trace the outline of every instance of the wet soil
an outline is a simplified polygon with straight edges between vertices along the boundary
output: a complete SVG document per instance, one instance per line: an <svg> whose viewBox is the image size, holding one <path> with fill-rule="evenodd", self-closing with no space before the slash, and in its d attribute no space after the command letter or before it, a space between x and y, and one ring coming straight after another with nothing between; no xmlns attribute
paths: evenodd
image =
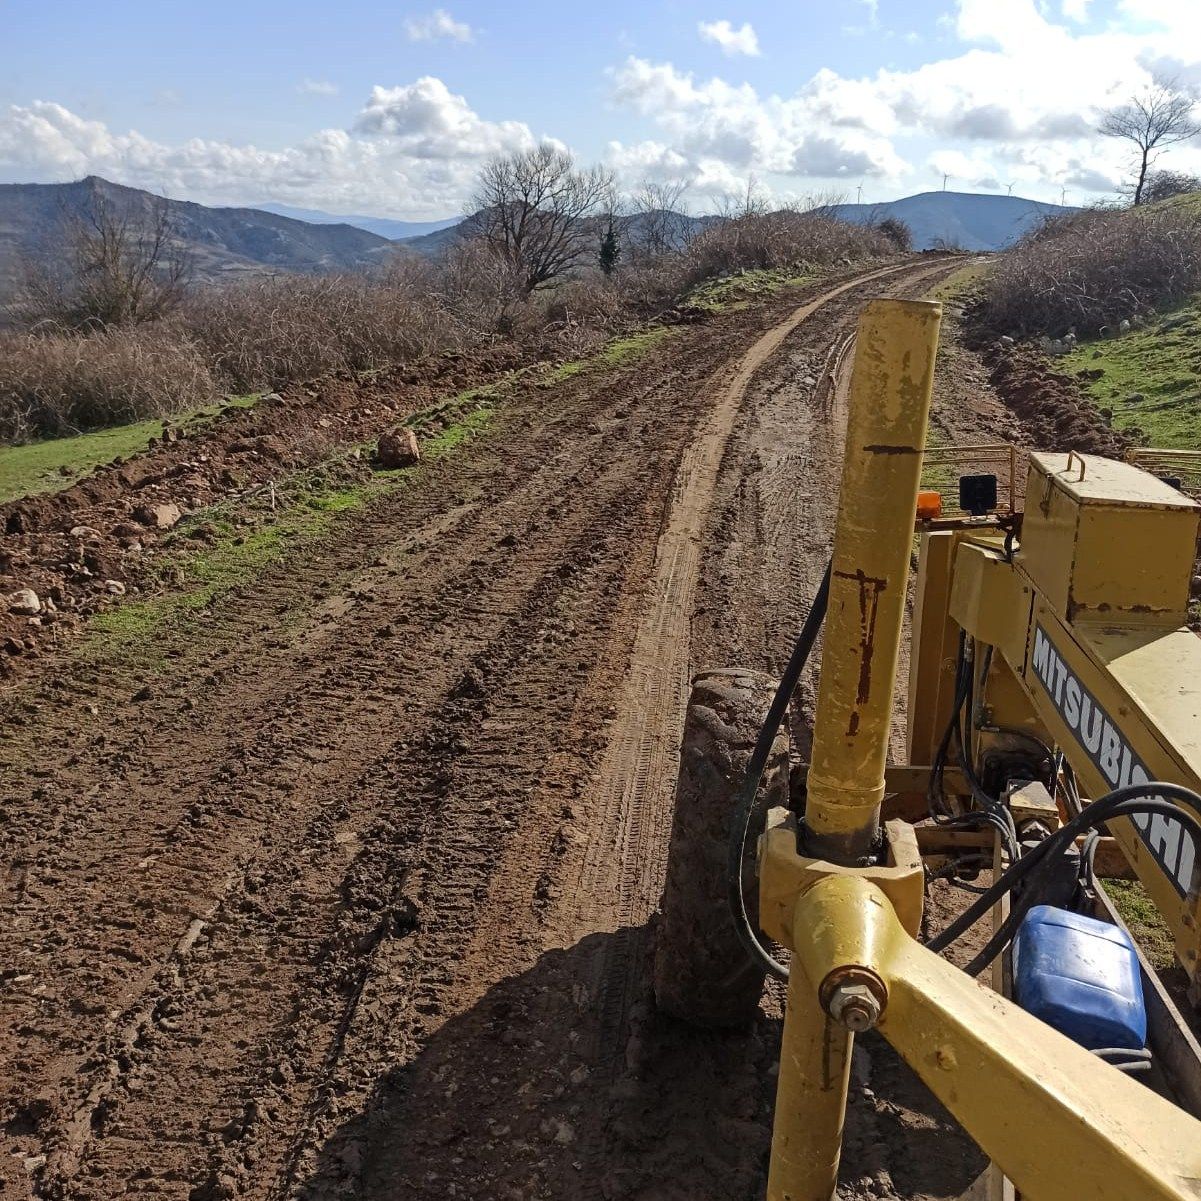
<svg viewBox="0 0 1201 1201"><path fill-rule="evenodd" d="M65 640L1 698L0 826L7 919L0 931L0 1175L5 1198L334 1198L754 1198L763 1188L781 1004L771 990L752 1029L720 1035L685 1030L653 1012L648 970L687 681L699 667L731 662L777 672L822 569L837 488L848 342L859 305L873 294L919 295L957 265L920 263L787 297L686 330L636 365L512 393L487 434L336 524L329 536L163 634L152 656L118 648L98 659ZM954 1198L979 1174L983 1158L880 1039L864 1038L857 1053L842 1186L843 1197ZM941 406L958 437L996 436L1000 416L952 371Z"/></svg>

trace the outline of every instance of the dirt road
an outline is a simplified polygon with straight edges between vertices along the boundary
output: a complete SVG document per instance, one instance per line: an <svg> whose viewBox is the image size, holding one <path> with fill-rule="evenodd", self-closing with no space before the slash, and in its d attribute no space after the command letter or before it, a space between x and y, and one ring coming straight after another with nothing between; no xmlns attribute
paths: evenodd
<svg viewBox="0 0 1201 1201"><path fill-rule="evenodd" d="M488 434L346 520L306 555L294 555L150 647L119 647L98 659L65 652L3 702L7 739L0 769L8 917L0 936L0 1104L4 1197L106 1198L134 1194L187 1198L751 1198L762 1184L780 1009L772 996L752 1032L702 1037L664 1024L648 1004L645 963L669 827L675 752L690 673L723 662L777 670L820 571L837 490L847 341L861 301L880 292L917 296L955 266L941 261L882 271L681 330L638 364L515 395ZM934 1110L884 1045L866 1040L856 1065L844 1195L954 1197L979 1169L979 1156Z"/></svg>

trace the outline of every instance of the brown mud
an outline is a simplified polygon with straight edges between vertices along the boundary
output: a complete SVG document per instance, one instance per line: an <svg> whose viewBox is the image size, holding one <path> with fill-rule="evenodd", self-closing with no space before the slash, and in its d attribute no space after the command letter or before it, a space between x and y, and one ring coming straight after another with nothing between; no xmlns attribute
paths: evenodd
<svg viewBox="0 0 1201 1201"><path fill-rule="evenodd" d="M6 919L0 933L0 1175L5 1198L360 1198L750 1199L761 1191L770 1131L781 995L770 989L752 1029L720 1036L681 1028L654 1013L648 971L687 681L700 667L732 663L777 672L822 570L837 494L850 333L863 300L881 293L918 296L957 266L954 261L876 272L691 326L634 365L513 392L487 433L336 523L329 535L159 636L152 656L120 646L84 658L68 639L4 696L0 796ZM881 1040L865 1037L857 1053L842 1188L844 1198L956 1198L979 1172L983 1158ZM963 438L997 438L1010 418L959 371L940 371L940 419Z"/></svg>

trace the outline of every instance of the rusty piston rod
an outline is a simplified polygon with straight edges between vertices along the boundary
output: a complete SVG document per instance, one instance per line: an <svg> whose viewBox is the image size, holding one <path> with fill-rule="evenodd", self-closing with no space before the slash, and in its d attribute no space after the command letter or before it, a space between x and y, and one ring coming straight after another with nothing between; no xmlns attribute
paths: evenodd
<svg viewBox="0 0 1201 1201"><path fill-rule="evenodd" d="M804 848L807 855L850 866L869 857L877 836L904 612L914 519L930 405L941 309L937 302L879 299L871 301L860 316L851 382L845 456L833 553L833 564L806 805Z"/></svg>

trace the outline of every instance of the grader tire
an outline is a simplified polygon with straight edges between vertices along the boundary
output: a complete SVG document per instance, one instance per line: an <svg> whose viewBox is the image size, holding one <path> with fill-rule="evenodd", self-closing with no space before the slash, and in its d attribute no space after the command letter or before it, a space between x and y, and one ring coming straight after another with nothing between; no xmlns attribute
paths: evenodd
<svg viewBox="0 0 1201 1201"><path fill-rule="evenodd" d="M738 938L728 902L727 853L729 827L746 768L774 693L774 682L758 672L724 669L704 671L693 682L685 723L666 878L656 942L653 981L659 1010L698 1027L733 1027L749 1023L757 1011L765 973L748 955ZM788 740L784 722L765 770L744 860L744 890L752 922L757 918L756 887L752 870L755 845L767 808L788 803Z"/></svg>

